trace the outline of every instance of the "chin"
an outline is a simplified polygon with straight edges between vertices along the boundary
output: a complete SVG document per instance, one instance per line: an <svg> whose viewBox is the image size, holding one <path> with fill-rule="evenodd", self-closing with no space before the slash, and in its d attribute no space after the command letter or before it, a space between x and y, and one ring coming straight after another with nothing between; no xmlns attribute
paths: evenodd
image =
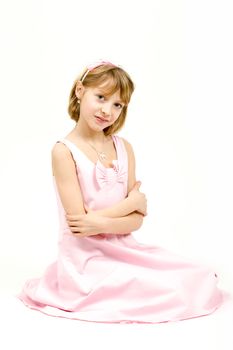
<svg viewBox="0 0 233 350"><path fill-rule="evenodd" d="M94 131L98 131L99 132L104 130L104 127L102 127L97 125L93 125L89 127Z"/></svg>

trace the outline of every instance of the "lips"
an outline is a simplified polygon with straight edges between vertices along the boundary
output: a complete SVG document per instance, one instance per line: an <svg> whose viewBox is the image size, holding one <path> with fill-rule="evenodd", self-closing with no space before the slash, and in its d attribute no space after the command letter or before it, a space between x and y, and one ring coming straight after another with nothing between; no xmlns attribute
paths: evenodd
<svg viewBox="0 0 233 350"><path fill-rule="evenodd" d="M102 118L104 117L96 116L95 115L96 120L102 123L107 122L108 122L108 119Z"/></svg>

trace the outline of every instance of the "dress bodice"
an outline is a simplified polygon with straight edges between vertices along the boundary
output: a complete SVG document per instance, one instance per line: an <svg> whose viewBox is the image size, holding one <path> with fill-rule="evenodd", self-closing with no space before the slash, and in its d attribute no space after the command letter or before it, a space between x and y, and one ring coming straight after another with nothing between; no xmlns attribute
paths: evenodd
<svg viewBox="0 0 233 350"><path fill-rule="evenodd" d="M117 157L112 163L112 167L105 167L99 160L95 163L88 158L85 153L78 148L73 142L65 138L58 141L66 145L70 151L75 162L76 166L77 175L82 193L84 204L89 208L93 210L99 210L110 206L124 199L127 194L128 172L128 161L127 152L123 140L118 136L112 135L113 140L116 151ZM67 224L64 215L65 214L55 181L54 184L58 202L61 226L67 229Z"/></svg>

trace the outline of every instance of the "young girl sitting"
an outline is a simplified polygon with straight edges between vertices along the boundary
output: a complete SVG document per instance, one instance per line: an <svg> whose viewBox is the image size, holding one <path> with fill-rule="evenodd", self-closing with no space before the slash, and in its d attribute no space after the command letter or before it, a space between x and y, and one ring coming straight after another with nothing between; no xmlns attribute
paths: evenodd
<svg viewBox="0 0 233 350"><path fill-rule="evenodd" d="M126 117L128 105L135 86L125 70L109 62L101 62L87 68L81 76L75 81L71 91L68 110L71 117L75 122L73 130L55 144L52 150L52 162L55 190L57 194L60 222L59 249L57 261L50 265L41 278L27 281L19 297L26 305L50 315L96 322L131 322L152 323L181 320L208 314L214 311L221 303L221 292L216 288L217 278L216 273L205 267L188 261L159 247L146 245L136 241L131 232L140 228L147 211L146 198L140 191L140 182L136 182L134 153L131 144L116 134L123 125Z"/></svg>

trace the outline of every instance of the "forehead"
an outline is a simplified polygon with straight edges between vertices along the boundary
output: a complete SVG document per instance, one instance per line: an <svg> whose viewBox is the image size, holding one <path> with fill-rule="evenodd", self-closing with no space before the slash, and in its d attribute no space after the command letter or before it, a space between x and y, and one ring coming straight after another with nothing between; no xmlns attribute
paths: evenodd
<svg viewBox="0 0 233 350"><path fill-rule="evenodd" d="M110 70L110 71L99 73L94 71L89 74L84 82L84 87L91 88L97 88L101 90L105 97L109 97L117 92L120 96L121 102L127 105L129 103L131 95L133 90L133 86L129 78L124 74L120 71L116 70Z"/></svg>

